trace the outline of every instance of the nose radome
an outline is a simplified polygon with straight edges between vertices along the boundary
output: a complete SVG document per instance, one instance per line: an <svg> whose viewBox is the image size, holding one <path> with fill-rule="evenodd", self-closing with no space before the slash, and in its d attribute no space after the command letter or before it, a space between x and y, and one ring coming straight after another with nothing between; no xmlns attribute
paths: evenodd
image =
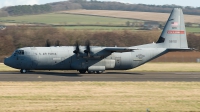
<svg viewBox="0 0 200 112"><path fill-rule="evenodd" d="M5 58L4 60L4 64L8 66L9 66L8 58Z"/></svg>

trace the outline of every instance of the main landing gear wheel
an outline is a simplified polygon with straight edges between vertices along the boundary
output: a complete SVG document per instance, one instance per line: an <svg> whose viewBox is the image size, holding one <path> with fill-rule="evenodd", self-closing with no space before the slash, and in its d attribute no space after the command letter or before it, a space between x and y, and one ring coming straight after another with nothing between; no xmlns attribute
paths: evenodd
<svg viewBox="0 0 200 112"><path fill-rule="evenodd" d="M85 74L86 72L86 70L80 70L78 71L82 74Z"/></svg>
<svg viewBox="0 0 200 112"><path fill-rule="evenodd" d="M100 74L104 73L102 72L104 71L98 71L95 73Z"/></svg>
<svg viewBox="0 0 200 112"><path fill-rule="evenodd" d="M102 71L88 71L89 74L96 74L94 73L98 74L102 74L104 72Z"/></svg>
<svg viewBox="0 0 200 112"><path fill-rule="evenodd" d="M94 74L96 72L92 71L88 71L88 74Z"/></svg>
<svg viewBox="0 0 200 112"><path fill-rule="evenodd" d="M20 72L22 73L26 73L28 71L25 69L21 69Z"/></svg>

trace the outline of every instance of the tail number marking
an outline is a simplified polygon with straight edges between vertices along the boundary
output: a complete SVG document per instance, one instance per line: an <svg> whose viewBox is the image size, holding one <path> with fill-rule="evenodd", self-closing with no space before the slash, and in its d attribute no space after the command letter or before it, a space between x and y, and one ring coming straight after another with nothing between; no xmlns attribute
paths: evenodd
<svg viewBox="0 0 200 112"><path fill-rule="evenodd" d="M177 40L169 40L169 43L177 43Z"/></svg>
<svg viewBox="0 0 200 112"><path fill-rule="evenodd" d="M167 34L185 34L185 31L175 31L169 30L171 31L167 31Z"/></svg>

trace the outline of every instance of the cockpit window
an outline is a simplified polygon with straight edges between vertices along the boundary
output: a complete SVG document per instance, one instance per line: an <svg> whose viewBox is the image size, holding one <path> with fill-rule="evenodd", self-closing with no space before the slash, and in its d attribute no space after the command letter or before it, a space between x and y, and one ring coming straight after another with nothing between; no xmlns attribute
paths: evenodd
<svg viewBox="0 0 200 112"><path fill-rule="evenodd" d="M17 50L14 52L14 56L19 55L24 55L24 50Z"/></svg>

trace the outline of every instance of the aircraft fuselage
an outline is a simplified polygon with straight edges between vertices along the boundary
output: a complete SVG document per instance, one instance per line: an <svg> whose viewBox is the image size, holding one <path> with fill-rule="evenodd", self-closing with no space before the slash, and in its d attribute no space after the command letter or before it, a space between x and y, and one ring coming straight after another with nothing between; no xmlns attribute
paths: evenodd
<svg viewBox="0 0 200 112"><path fill-rule="evenodd" d="M8 58L6 58L4 63L7 65L17 69L34 70L84 70L89 71L87 70L94 71L116 70L126 70L134 68L146 62L151 60L157 56L161 54L166 53L164 48L142 48L139 50L135 50L131 52L116 53L116 52L106 54L105 52L102 53L98 52L99 51L103 51L104 47L97 47L91 48L95 51L97 51L95 54L88 57L83 53L78 56L76 56L73 52L74 48L72 47L27 47L25 48L21 48L17 50L13 53L13 55Z"/></svg>

